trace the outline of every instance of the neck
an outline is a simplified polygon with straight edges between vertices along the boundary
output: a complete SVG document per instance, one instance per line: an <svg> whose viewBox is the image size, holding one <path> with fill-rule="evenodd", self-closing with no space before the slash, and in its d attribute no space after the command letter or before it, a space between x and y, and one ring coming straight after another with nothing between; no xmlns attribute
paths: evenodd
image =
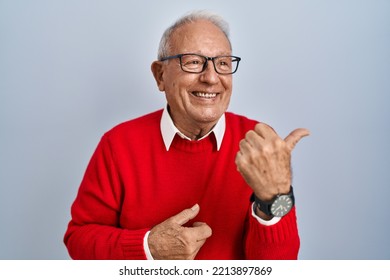
<svg viewBox="0 0 390 280"><path fill-rule="evenodd" d="M179 131L192 140L199 140L213 129L214 125L210 126L212 127L204 128L200 128L194 129L190 131L190 130L181 129L180 127L176 126L177 127Z"/></svg>
<svg viewBox="0 0 390 280"><path fill-rule="evenodd" d="M196 140L200 139L207 134L213 129L217 122L218 121L212 122L206 122L202 123L194 122L190 122L186 119L182 118L175 118L168 108L168 111L172 119L174 124L179 131L184 135L190 139L192 140Z"/></svg>

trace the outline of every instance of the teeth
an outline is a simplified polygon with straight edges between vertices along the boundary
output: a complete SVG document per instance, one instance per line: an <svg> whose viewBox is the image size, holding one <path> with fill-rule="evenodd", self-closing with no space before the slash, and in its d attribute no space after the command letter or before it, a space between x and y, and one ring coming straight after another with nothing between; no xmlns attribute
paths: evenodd
<svg viewBox="0 0 390 280"><path fill-rule="evenodd" d="M210 93L198 92L194 92L194 95L198 97L207 98L214 98L218 95L215 93Z"/></svg>

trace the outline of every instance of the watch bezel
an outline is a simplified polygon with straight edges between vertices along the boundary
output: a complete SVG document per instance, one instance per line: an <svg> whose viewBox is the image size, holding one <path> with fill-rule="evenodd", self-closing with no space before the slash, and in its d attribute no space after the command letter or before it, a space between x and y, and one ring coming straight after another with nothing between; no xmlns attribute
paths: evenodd
<svg viewBox="0 0 390 280"><path fill-rule="evenodd" d="M273 217L282 217L288 214L294 206L295 204L295 200L292 186L290 186L290 190L289 193L285 194L280 194L275 197L275 198L268 202L261 201L253 192L249 201L254 202L256 207L261 211L267 215ZM288 208L287 210L280 214L275 212L276 211L272 211L272 206L276 204L274 203L281 200L287 198L288 198L288 199L291 203Z"/></svg>
<svg viewBox="0 0 390 280"><path fill-rule="evenodd" d="M283 194L285 195L278 195L274 200L270 206L270 211L273 216L278 217L282 217L289 213L294 205L292 197L288 194ZM278 211L279 207L278 205L279 205L285 208L285 210L279 210ZM281 203L282 201L283 205L279 203Z"/></svg>

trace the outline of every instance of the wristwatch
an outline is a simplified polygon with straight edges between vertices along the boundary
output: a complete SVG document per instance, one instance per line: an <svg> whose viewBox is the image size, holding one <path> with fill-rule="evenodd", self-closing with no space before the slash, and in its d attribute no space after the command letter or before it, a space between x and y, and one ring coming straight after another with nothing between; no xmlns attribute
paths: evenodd
<svg viewBox="0 0 390 280"><path fill-rule="evenodd" d="M295 200L293 192L293 188L291 185L290 192L287 194L280 194L273 198L270 202L266 202L261 200L253 193L250 200L255 203L256 207L261 211L265 213L266 215L274 217L282 217L289 213L295 203Z"/></svg>

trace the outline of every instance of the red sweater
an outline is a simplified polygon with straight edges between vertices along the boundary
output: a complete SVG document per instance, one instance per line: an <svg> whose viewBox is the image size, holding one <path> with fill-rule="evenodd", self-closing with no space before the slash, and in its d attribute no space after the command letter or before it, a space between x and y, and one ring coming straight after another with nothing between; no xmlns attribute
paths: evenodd
<svg viewBox="0 0 390 280"><path fill-rule="evenodd" d="M295 208L275 225L269 226L261 225L251 214L251 204L249 199L252 191L238 172L235 163L235 157L239 147L239 141L244 138L246 132L255 126L256 122L231 113L226 113L226 130L220 150L216 150L216 141L213 133L201 141L191 141L185 140L176 135L169 150L165 148L160 130L161 110L119 125L103 136L87 168L76 198L71 208L72 216L64 240L71 257L75 259L147 259L143 247L143 239L147 231L168 218L197 203L200 205L200 212L190 223L197 221L206 222L212 228L212 235L197 254L196 259L296 259L299 247Z"/></svg>

